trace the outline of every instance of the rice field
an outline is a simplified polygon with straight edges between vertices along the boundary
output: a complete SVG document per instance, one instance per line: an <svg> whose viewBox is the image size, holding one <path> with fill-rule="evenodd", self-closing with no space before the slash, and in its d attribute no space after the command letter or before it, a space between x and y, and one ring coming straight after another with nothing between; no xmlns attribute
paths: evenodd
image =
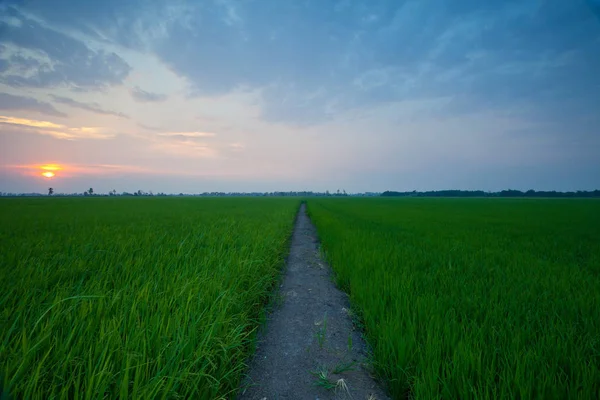
<svg viewBox="0 0 600 400"><path fill-rule="evenodd" d="M0 199L0 277L4 285L0 297L0 385L15 398L33 399L148 398L234 398L253 348L256 331L282 267L300 198L91 198L58 198ZM353 309L373 350L373 363L393 399L600 398L600 200L308 198L308 211L320 234L322 252L333 267L338 285L349 294Z"/></svg>
<svg viewBox="0 0 600 400"><path fill-rule="evenodd" d="M364 325L366 337L372 346L375 366L393 398L438 399L583 399L600 398L600 202L595 200L502 199L308 199L309 213L319 232L323 252L335 271L338 284L349 293L353 309Z"/></svg>
<svg viewBox="0 0 600 400"><path fill-rule="evenodd" d="M163 398L231 398L236 392L266 302L282 266L299 203L299 199L95 198L0 199L0 273L3 289L0 295L0 382L4 390L17 399Z"/></svg>

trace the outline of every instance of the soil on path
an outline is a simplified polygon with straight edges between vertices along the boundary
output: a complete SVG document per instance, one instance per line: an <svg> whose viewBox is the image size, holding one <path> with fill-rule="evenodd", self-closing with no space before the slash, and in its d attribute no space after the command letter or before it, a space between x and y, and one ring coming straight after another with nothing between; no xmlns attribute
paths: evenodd
<svg viewBox="0 0 600 400"><path fill-rule="evenodd" d="M329 267L319 256L317 231L306 214L304 204L302 204L297 218L286 268L279 290L279 304L268 317L266 324L259 336L256 352L249 366L249 373L244 381L238 398L251 400L308 399L389 399L372 377L366 362L368 354L366 345L360 333L353 327L347 295L335 287Z"/></svg>

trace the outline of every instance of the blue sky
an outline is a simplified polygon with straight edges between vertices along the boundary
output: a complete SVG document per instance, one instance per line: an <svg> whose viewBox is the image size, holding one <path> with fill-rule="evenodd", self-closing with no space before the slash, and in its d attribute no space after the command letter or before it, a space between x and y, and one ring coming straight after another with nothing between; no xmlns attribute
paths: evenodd
<svg viewBox="0 0 600 400"><path fill-rule="evenodd" d="M600 2L596 0L443 1L439 0L388 1L268 0L108 0L97 2L66 0L0 1L0 191L45 191L50 185L58 192L76 192L93 186L97 192L146 190L173 192L303 190L335 190L358 191L460 189L584 190L600 188ZM55 177L49 179L40 175L54 164Z"/></svg>

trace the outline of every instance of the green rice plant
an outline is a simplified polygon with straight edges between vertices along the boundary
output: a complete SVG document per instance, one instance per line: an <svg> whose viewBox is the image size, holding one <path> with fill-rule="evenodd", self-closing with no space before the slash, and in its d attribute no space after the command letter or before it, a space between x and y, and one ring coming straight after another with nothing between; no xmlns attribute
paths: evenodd
<svg viewBox="0 0 600 400"><path fill-rule="evenodd" d="M353 362L341 362L337 364L333 367L331 372L334 374L339 374L356 369L357 362L355 361L351 361Z"/></svg>
<svg viewBox="0 0 600 400"><path fill-rule="evenodd" d="M349 294L353 309L358 313L373 351L375 370L385 380L393 398L528 399L600 399L600 204L597 200L515 199L309 199L307 205L309 213L318 230L324 253L335 272L338 285Z"/></svg>
<svg viewBox="0 0 600 400"><path fill-rule="evenodd" d="M327 329L327 314L325 313L323 320L319 321L314 324L318 326L318 327L315 333L316 338L320 348L323 348L326 339Z"/></svg>
<svg viewBox="0 0 600 400"><path fill-rule="evenodd" d="M38 198L32 199L0 199L0 277L4 285L0 297L0 376L5 390L16 398L36 399L147 398L227 398L235 395L264 308L288 250L289 239L300 200L296 199L206 198Z"/></svg>
<svg viewBox="0 0 600 400"><path fill-rule="evenodd" d="M325 366L315 371L310 371L310 373L316 377L314 384L315 386L319 386L327 390L331 390L337 388L336 382L332 381L329 377L329 372Z"/></svg>

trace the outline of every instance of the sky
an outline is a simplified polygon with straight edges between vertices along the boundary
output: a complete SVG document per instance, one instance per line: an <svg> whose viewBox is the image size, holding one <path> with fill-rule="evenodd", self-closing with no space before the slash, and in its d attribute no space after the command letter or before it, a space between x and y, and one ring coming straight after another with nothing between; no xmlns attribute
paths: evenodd
<svg viewBox="0 0 600 400"><path fill-rule="evenodd" d="M0 0L0 192L9 192L82 192L92 187L96 193L138 191L199 193L212 191L345 190L349 192L460 189L591 190L600 188L600 0L335 0Z"/></svg>

